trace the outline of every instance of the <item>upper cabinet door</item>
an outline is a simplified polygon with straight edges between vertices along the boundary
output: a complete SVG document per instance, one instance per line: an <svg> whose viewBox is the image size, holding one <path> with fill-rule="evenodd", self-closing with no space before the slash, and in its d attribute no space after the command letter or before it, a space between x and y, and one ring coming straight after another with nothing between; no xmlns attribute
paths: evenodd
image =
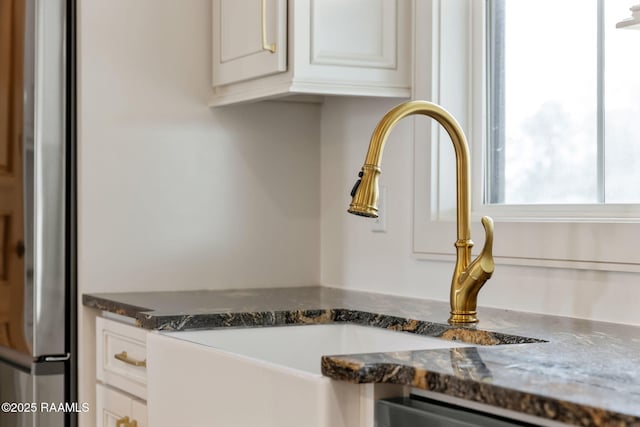
<svg viewBox="0 0 640 427"><path fill-rule="evenodd" d="M397 0L312 0L310 4L309 65L347 66L387 69L397 68L399 39Z"/></svg>
<svg viewBox="0 0 640 427"><path fill-rule="evenodd" d="M287 67L287 0L213 0L213 26L212 37L213 65L212 70L214 87L286 71Z"/></svg>

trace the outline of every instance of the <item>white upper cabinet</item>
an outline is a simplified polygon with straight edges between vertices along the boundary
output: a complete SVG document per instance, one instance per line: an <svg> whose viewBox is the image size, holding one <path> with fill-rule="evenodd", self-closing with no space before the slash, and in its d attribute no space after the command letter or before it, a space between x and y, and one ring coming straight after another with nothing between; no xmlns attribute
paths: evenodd
<svg viewBox="0 0 640 427"><path fill-rule="evenodd" d="M407 0L284 0L213 0L213 96L211 106L294 95L340 95L398 97L409 97L411 76L411 26L410 11L412 2Z"/></svg>
<svg viewBox="0 0 640 427"><path fill-rule="evenodd" d="M213 86L219 86L286 71L287 59L286 55L287 49L286 43L287 37L287 19L286 0L213 0L214 27L213 38Z"/></svg>

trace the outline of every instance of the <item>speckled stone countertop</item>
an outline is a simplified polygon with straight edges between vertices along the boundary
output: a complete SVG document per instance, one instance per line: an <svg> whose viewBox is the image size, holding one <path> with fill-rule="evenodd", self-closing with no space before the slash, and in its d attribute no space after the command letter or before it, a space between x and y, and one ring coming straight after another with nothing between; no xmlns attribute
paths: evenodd
<svg viewBox="0 0 640 427"><path fill-rule="evenodd" d="M464 328L447 325L449 305L442 302L318 287L242 290L117 293L83 295L83 305L134 318L141 328L171 330L226 327L247 327L310 323L351 322L470 342L479 346L469 348L328 356L321 360L323 374L334 379L360 383L387 383L402 384L573 425L590 426L640 426L640 327L484 308L479 309L480 322L476 327Z"/></svg>

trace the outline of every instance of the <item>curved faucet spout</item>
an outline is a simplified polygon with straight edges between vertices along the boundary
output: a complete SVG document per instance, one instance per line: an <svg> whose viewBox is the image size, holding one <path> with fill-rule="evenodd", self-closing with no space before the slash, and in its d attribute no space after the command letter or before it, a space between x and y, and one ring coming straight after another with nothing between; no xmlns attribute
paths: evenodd
<svg viewBox="0 0 640 427"><path fill-rule="evenodd" d="M493 221L485 216L482 221L486 232L485 244L481 255L471 263L471 249L473 245L470 236L470 167L468 143L460 126L452 115L439 105L425 101L409 101L393 108L379 122L372 135L367 155L358 180L352 189L352 201L348 210L352 214L377 218L378 181L383 150L389 133L398 121L410 115L420 114L433 118L446 130L453 144L456 158L457 224L456 261L451 288L451 315L449 323L477 323L476 311L478 290L490 278L493 271L492 245L493 239Z"/></svg>

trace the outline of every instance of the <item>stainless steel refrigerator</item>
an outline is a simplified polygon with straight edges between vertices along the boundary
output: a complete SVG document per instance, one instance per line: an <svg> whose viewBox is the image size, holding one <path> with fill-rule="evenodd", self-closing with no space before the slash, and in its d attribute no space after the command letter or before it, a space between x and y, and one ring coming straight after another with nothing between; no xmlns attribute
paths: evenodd
<svg viewBox="0 0 640 427"><path fill-rule="evenodd" d="M73 0L0 0L0 404L0 427L56 427L76 425L78 405L76 399L75 303L75 164L74 25L75 13Z"/></svg>

